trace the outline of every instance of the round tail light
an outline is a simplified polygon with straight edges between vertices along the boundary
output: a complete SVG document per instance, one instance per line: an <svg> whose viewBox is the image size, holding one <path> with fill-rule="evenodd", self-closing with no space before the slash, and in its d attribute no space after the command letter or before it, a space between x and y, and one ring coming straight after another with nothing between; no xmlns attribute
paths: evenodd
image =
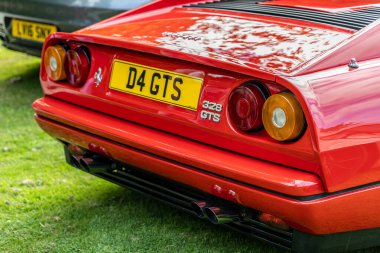
<svg viewBox="0 0 380 253"><path fill-rule="evenodd" d="M56 46L51 46L47 48L44 54L44 66L47 74L49 78L50 79L54 81L60 81L65 79L66 78L66 74L64 70L64 67L66 55L66 51L63 46L58 45L54 45Z"/></svg>
<svg viewBox="0 0 380 253"><path fill-rule="evenodd" d="M301 107L298 101L293 94L289 93L278 93L268 98L264 105L263 110L263 121L264 127L267 132L270 136L276 140L280 141L284 141L293 140L297 138L302 134L306 124L303 112Z"/></svg>
<svg viewBox="0 0 380 253"><path fill-rule="evenodd" d="M233 125L238 129L244 131L249 131L261 129L263 125L262 120L262 109L265 102L266 97L263 91L258 85L254 84L248 84L235 89L231 94L229 100L229 105L228 109L229 117Z"/></svg>
<svg viewBox="0 0 380 253"><path fill-rule="evenodd" d="M85 50L81 47L76 47L78 48L72 49L67 51L67 54L65 64L65 70L67 78L67 81L71 84L75 86L80 86L84 84L87 79L90 69L90 61L88 56Z"/></svg>

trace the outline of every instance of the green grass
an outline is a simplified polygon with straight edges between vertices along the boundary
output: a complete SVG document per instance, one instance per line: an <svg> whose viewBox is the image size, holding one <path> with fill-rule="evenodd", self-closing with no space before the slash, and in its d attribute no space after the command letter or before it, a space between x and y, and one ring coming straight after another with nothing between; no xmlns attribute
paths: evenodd
<svg viewBox="0 0 380 253"><path fill-rule="evenodd" d="M270 246L264 245L252 239L214 225L150 199L79 171L65 164L62 145L40 130L34 120L31 104L35 99L42 96L38 79L39 59L10 51L0 47L0 252L18 253L27 252L234 252L279 252Z"/></svg>

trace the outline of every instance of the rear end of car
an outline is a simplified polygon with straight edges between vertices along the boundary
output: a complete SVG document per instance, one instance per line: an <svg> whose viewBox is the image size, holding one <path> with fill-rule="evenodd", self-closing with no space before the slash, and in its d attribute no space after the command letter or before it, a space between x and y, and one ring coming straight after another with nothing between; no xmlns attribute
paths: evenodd
<svg viewBox="0 0 380 253"><path fill-rule="evenodd" d="M295 252L334 252L377 245L380 222L377 213L379 206L375 200L380 193L379 184L346 185L345 180L332 180L345 172L325 168L334 162L322 159L336 157L331 150L321 151L320 129L311 110L318 102L313 101L312 78L291 76L309 55L300 52L307 46L320 54L348 39L354 33L345 29L289 23L268 18L240 17L206 11L202 14L193 9L200 7L187 6L158 12L155 22L143 14L111 21L112 25L100 24L72 35L61 33L50 35L44 46L40 76L44 97L35 101L33 105L37 122L43 130L63 143L67 162L83 171L160 200L193 214ZM244 39L250 40L244 34L254 26L256 31L264 28L266 32L254 34L261 43L249 48L250 53L246 55ZM279 50L271 54L250 56L259 45L262 53L265 39L271 39L270 47ZM292 60L284 57L283 45L294 51ZM175 24L172 19L181 16ZM223 34L222 41L217 34ZM308 37L314 41L304 40Z"/></svg>

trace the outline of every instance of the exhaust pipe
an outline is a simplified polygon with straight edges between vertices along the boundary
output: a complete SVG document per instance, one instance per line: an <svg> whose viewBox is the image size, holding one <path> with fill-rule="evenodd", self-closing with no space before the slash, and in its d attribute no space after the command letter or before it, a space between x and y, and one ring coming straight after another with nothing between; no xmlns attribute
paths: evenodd
<svg viewBox="0 0 380 253"><path fill-rule="evenodd" d="M70 159L70 164L75 167L81 169L82 169L80 162L80 161L82 158L82 156L71 156Z"/></svg>
<svg viewBox="0 0 380 253"><path fill-rule="evenodd" d="M240 220L240 213L238 209L239 208L228 206L230 205L216 206L212 206L215 205L215 204L201 200L199 201L195 201L191 203L191 206L195 213L199 218L206 218L211 222L215 224L222 224L229 223Z"/></svg>
<svg viewBox="0 0 380 253"><path fill-rule="evenodd" d="M191 206L195 213L199 218L203 218L205 217L204 208L206 208L206 206L209 206L206 201L193 201L191 204Z"/></svg>
<svg viewBox="0 0 380 253"><path fill-rule="evenodd" d="M85 171L89 173L94 174L111 170L113 167L113 163L112 165L111 161L103 159L96 157L82 157L79 162L80 163L80 167L84 169Z"/></svg>
<svg viewBox="0 0 380 253"><path fill-rule="evenodd" d="M239 211L235 209L226 207L207 207L203 209L206 216L212 223L217 224L222 224L234 222L239 220L240 218Z"/></svg>
<svg viewBox="0 0 380 253"><path fill-rule="evenodd" d="M73 146L71 145L66 145L64 149L66 162L71 165L79 169L82 169L80 163L80 159L83 158L83 154L78 152L73 152Z"/></svg>
<svg viewBox="0 0 380 253"><path fill-rule="evenodd" d="M85 171L89 173L94 174L113 170L118 169L118 164L112 161L111 159L105 158L89 151L79 146L73 144L69 144L64 147L66 162L75 167Z"/></svg>

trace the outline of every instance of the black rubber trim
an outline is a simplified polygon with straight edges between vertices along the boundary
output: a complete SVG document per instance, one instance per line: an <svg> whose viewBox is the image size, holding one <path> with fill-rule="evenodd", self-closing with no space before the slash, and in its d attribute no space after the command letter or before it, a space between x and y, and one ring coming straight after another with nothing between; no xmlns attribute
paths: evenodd
<svg viewBox="0 0 380 253"><path fill-rule="evenodd" d="M348 252L352 252L355 250L379 246L380 244L379 237L380 239L380 228L372 228L374 229L369 229L354 231L339 233L323 235L314 235L306 233L301 232L296 230L293 231L293 237L292 252L297 253L303 253L307 252L314 253L327 253ZM370 252L379 252L379 249L375 250Z"/></svg>
<svg viewBox="0 0 380 253"><path fill-rule="evenodd" d="M257 210L238 205L201 191L192 187L155 174L121 162L97 155L88 150L85 156L91 157L100 162L103 166L98 165L92 170L77 165L68 149L68 143L63 141L66 161L71 165L93 175L127 188L133 191L143 194L204 219L207 217L199 215L192 207L193 201L204 201L218 205L234 205L243 215L239 216L239 220L223 225L231 229L252 237L258 240L271 244L285 250L290 250L295 253L314 252L312 253L345 252L370 247L379 246L380 228L376 228L323 235L315 235L292 229L286 231L277 229L269 226L258 219L260 212Z"/></svg>
<svg viewBox="0 0 380 253"><path fill-rule="evenodd" d="M353 192L353 191L365 189L377 186L380 186L380 182L375 182L368 184L346 189L332 193L326 193L300 197L298 196L294 196L271 190L234 179L227 177L196 167L163 157L156 154L152 153L109 139L68 125L60 122L37 114L38 117L45 120L53 123L58 124L70 129L96 138L101 139L119 146L156 158L183 167L209 175L218 178L238 184L254 189L286 198L303 202L308 201L319 200L325 198L336 196L347 193Z"/></svg>
<svg viewBox="0 0 380 253"><path fill-rule="evenodd" d="M41 57L42 48L42 44L40 48L36 48L29 45L24 45L12 43L7 42L6 38L4 38L3 46L11 50L21 52L26 53L33 56L40 57Z"/></svg>
<svg viewBox="0 0 380 253"><path fill-rule="evenodd" d="M258 219L259 211L232 203L218 197L211 195L189 186L155 174L105 157L101 157L88 151L87 156L95 158L104 163L104 168L97 167L94 171L88 171L84 168L78 167L82 170L93 175L127 188L133 191L140 193L194 215L200 218L206 219L206 216L199 216L197 212L192 208L193 201L204 201L218 205L234 205L240 212L246 214L237 221L222 225L228 228L252 237L256 239L273 245L285 250L290 250L296 253L312 252L315 253L328 253L345 252L370 247L379 246L380 228L376 228L323 235L315 235L292 229L285 231L269 226ZM66 159L69 164L78 168L76 163L72 161L73 157L68 148L68 143L63 143Z"/></svg>
<svg viewBox="0 0 380 253"><path fill-rule="evenodd" d="M366 9L333 13L315 10L294 7L258 4L261 2L266 2L266 0L259 1L241 0L227 0L225 1L217 1L205 3L187 5L183 7L211 9L228 10L228 11L245 12L262 15L273 16L283 18L287 18L325 24L338 27L346 28L352 30L359 30L367 26L380 18L380 7L370 7Z"/></svg>
<svg viewBox="0 0 380 253"><path fill-rule="evenodd" d="M112 160L106 157L102 157L87 150L86 156L97 160L98 164L95 170L88 170L80 166L73 161L73 157L68 148L68 143L63 142L66 159L67 163L83 171L131 190L140 193L194 215L203 219L208 219L194 210L193 202L198 201L204 201L210 205L223 206L232 206L242 214L239 219L231 223L222 225L234 230L262 241L276 246L282 249L289 250L292 248L293 229L283 230L272 227L259 220L260 211L240 205L201 191L200 190L144 170L124 163L119 161Z"/></svg>

